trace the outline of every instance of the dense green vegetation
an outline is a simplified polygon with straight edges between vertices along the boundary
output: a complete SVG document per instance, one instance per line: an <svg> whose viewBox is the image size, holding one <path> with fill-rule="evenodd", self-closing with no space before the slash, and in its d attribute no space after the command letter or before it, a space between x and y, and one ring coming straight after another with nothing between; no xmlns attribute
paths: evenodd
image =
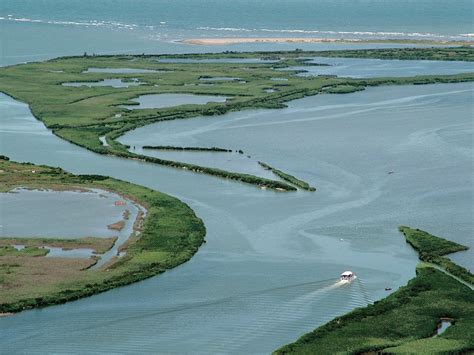
<svg viewBox="0 0 474 355"><path fill-rule="evenodd" d="M128 240L124 249L127 253L119 258L114 258L99 269L87 269L95 260L64 258L45 258L38 255L37 247L33 245L19 255L8 246L0 249L5 251L0 256L0 312L16 312L26 309L60 303L88 296L157 275L190 259L204 241L205 228L202 222L187 205L168 195L137 185L99 175L74 175L66 172L61 169L24 163L17 163L2 159L0 163L0 181L1 191L6 192L16 187L45 188L60 190L72 190L94 188L112 191L138 202L147 208L147 214L145 220L139 220L135 228L136 233ZM14 236L11 243L16 242ZM35 255L26 255L30 252Z"/></svg>
<svg viewBox="0 0 474 355"><path fill-rule="evenodd" d="M465 353L474 350L474 293L470 288L448 275L425 264L417 268L417 276L406 285L382 300L363 308L359 308L343 316L337 318L298 339L295 343L283 347L274 353L278 354L326 354L401 353L431 354L446 353L452 354ZM410 231L417 231L403 226L403 230L419 252L444 253L448 251L465 250L465 246L426 234L419 237ZM440 319L449 318L453 323L444 333L435 336Z"/></svg>
<svg viewBox="0 0 474 355"><path fill-rule="evenodd" d="M398 59L403 60L407 59L416 60L439 60L474 61L474 49L470 46L455 46L453 47L435 47L397 48L356 49L335 50L329 51L305 51L297 49L293 51L251 52L241 52L229 51L222 53L201 53L179 54L166 54L160 55L160 58L204 59L214 59L223 58L223 54L227 58L257 58L265 60L294 60L305 61L300 58L317 57L373 58L382 59Z"/></svg>
<svg viewBox="0 0 474 355"><path fill-rule="evenodd" d="M442 256L454 252L467 250L467 247L439 237L437 237L419 229L415 229L404 226L399 227L400 232L404 234L406 240L414 249L418 251L420 260L430 263L436 264L452 274L469 283L474 285L474 275L464 268L454 263L449 259Z"/></svg>
<svg viewBox="0 0 474 355"><path fill-rule="evenodd" d="M460 61L474 61L474 49L470 46L459 46L455 47L429 47L422 48L418 47L412 48L391 48L342 50L314 51L301 51L303 50L287 51L257 52L238 52L230 51L222 53L206 53L184 54L161 55L162 58L184 58L204 59L227 58L258 58L268 60L279 60L284 58L286 60L303 60L308 57L335 57L358 58L390 59L405 60L437 60Z"/></svg>
<svg viewBox="0 0 474 355"><path fill-rule="evenodd" d="M37 237L33 238L29 237L15 237L17 238L0 237L0 247L10 247L14 245L22 245L26 247L45 247L46 254L48 251L47 247L58 247L65 250L85 248L94 250L94 253L103 254L113 246L118 238L117 237L101 238L94 237L76 238L67 239L55 238L47 238Z"/></svg>
<svg viewBox="0 0 474 355"><path fill-rule="evenodd" d="M39 256L46 256L49 252L49 250L34 246L28 246L20 250L17 250L14 246L10 245L6 246L1 246L0 249L0 257L3 256L28 256L32 257Z"/></svg>
<svg viewBox="0 0 474 355"><path fill-rule="evenodd" d="M258 163L265 169L272 171L274 174L278 176L284 180L289 182L294 185L302 189L310 191L316 191L316 188L315 188L311 186L306 182L282 171L274 168L267 164L259 161Z"/></svg>
<svg viewBox="0 0 474 355"><path fill-rule="evenodd" d="M419 229L415 229L401 225L398 230L405 236L406 240L420 255L420 259L424 260L425 256L440 256L469 249L466 246L447 240L443 238L437 237Z"/></svg>
<svg viewBox="0 0 474 355"><path fill-rule="evenodd" d="M284 108L287 101L322 93L347 93L363 90L366 86L442 83L470 81L474 80L474 73L439 76L418 76L414 77L359 79L324 76L306 77L296 76L296 70L276 70L293 66L315 65L301 58L316 56L335 56L395 59L474 60L474 49L467 47L450 48L427 48L331 51L313 52L294 51L239 53L234 52L180 55L124 55L102 56L64 57L38 63L30 63L0 68L0 91L28 104L33 114L58 136L80 146L100 154L107 154L150 162L236 180L264 187L292 191L291 186L283 182L184 163L148 157L129 151L129 147L120 143L117 139L128 131L154 122L203 116L220 115L229 112L253 108ZM178 93L226 96L228 101L221 103L211 102L205 105L183 105L154 109L126 109L124 105L136 105L135 98L145 94ZM214 58L256 58L271 59L277 62L238 63L211 62L173 63L159 61L166 58L185 59ZM119 88L103 86L65 87L62 83L100 81L106 79L138 80L142 85ZM146 73L112 73L84 72L91 67L98 68L127 68L156 70ZM202 77L230 77L238 80L203 83ZM101 142L100 137L105 137L108 146ZM275 76L286 81L274 81Z"/></svg>

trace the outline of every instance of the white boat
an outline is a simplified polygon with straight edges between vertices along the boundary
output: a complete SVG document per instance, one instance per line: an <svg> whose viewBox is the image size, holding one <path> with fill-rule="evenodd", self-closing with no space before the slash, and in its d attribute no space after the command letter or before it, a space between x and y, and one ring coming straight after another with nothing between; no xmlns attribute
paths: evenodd
<svg viewBox="0 0 474 355"><path fill-rule="evenodd" d="M351 282L355 278L355 274L351 271L344 271L340 276L340 280L343 282Z"/></svg>

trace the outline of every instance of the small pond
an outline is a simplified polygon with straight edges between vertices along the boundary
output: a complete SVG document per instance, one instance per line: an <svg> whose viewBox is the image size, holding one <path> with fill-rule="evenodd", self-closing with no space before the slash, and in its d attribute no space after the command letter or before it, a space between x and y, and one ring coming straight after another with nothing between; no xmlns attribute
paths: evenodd
<svg viewBox="0 0 474 355"><path fill-rule="evenodd" d="M100 136L99 139L103 146L107 147L108 146L110 145L108 144L105 136Z"/></svg>
<svg viewBox="0 0 474 355"><path fill-rule="evenodd" d="M43 248L50 250L46 256L47 257L55 257L78 258L88 258L94 256L94 249L86 248L68 249L64 249L60 247L54 247L47 245ZM12 246L19 251L23 250L26 246L21 244L17 244Z"/></svg>
<svg viewBox="0 0 474 355"><path fill-rule="evenodd" d="M229 81L240 80L240 78L232 77L201 77L200 80L205 81Z"/></svg>
<svg viewBox="0 0 474 355"><path fill-rule="evenodd" d="M96 82L70 82L62 83L62 86L71 87L80 87L84 86L91 87L97 87L108 86L116 88L128 87L133 86L137 86L143 84L143 82L141 82L137 79L132 79L129 81L124 81L121 79L106 79Z"/></svg>
<svg viewBox="0 0 474 355"><path fill-rule="evenodd" d="M85 73L100 73L121 74L134 74L151 73L164 72L166 71L158 70L147 69L127 68L89 68L85 71L82 72Z"/></svg>
<svg viewBox="0 0 474 355"><path fill-rule="evenodd" d="M257 58L215 58L203 59L181 58L166 58L164 59L159 59L158 62L165 63L214 63L219 64L217 63L250 64L256 64L275 63L279 60L269 60Z"/></svg>
<svg viewBox="0 0 474 355"><path fill-rule="evenodd" d="M86 248L70 249L65 249L58 247L53 247L47 246L46 248L50 250L46 257L50 257L73 258L88 258L93 256L94 251L95 250Z"/></svg>
<svg viewBox="0 0 474 355"><path fill-rule="evenodd" d="M225 102L228 97L222 96L203 95L183 94L154 94L150 95L142 95L135 99L130 100L139 103L139 105L131 105L121 106L131 110L136 109L163 108L189 104L195 104L202 105L206 104L210 102Z"/></svg>
<svg viewBox="0 0 474 355"><path fill-rule="evenodd" d="M308 66L299 66L287 68L281 70L302 70L307 71L296 75L301 76L334 75L344 77L362 78L379 77L402 77L419 75L454 74L469 72L474 71L474 64L470 62L452 61L440 61L398 60L366 59L350 58L337 58L315 57L310 60L309 63L325 64L326 65Z"/></svg>
<svg viewBox="0 0 474 355"><path fill-rule="evenodd" d="M447 329L448 327L452 325L452 321L447 319L441 319L441 322L438 328L437 329L436 334L434 335L435 337L440 335L444 333Z"/></svg>
<svg viewBox="0 0 474 355"><path fill-rule="evenodd" d="M18 188L8 193L0 193L0 237L38 237L71 239L90 236L97 237L118 237L114 246L103 255L97 266L101 265L118 253L118 249L129 237L133 232L133 224L139 211L146 213L145 209L132 201L110 192L97 189L77 191L30 190ZM80 249L64 250L60 248L47 246L50 251L47 257L90 257L93 251L89 249ZM124 220L125 224L122 230L111 230L106 226ZM22 244L14 246L19 250L23 248ZM128 218L124 219L124 215L128 210Z"/></svg>

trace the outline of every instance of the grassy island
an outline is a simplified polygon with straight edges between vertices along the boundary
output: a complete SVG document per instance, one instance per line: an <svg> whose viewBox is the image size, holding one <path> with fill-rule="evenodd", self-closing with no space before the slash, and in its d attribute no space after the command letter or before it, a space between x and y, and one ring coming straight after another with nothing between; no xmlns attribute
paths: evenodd
<svg viewBox="0 0 474 355"><path fill-rule="evenodd" d="M288 191L295 191L294 187L284 181L264 179L260 177L136 154L117 140L126 132L154 122L203 116L221 115L228 112L261 108L274 109L286 107L287 101L319 94L344 94L362 90L369 86L465 82L474 80L474 73L410 77L361 79L326 76L305 77L294 75L302 70L288 70L293 66L303 67L313 65L305 58L322 56L393 59L453 60L474 61L474 47L454 47L450 48L411 48L389 49L322 51L233 52L218 53L162 55L120 55L64 57L37 63L29 63L0 68L0 91L29 105L31 112L59 137L97 153L144 161L235 180L266 188ZM146 95L171 94L213 95L226 98L226 102L210 102L200 105L192 104L155 108L139 108L137 98ZM110 79L119 79L130 86L119 87L90 85ZM264 59L251 62L199 62L199 59ZM216 78L210 82L202 78ZM89 84L76 86L77 83Z"/></svg>
<svg viewBox="0 0 474 355"><path fill-rule="evenodd" d="M96 294L107 290L151 277L183 263L193 256L204 241L205 228L202 222L187 205L170 196L141 186L99 175L74 175L66 172L59 168L12 162L5 157L0 158L0 192L7 192L18 187L34 189L75 190L100 189L116 193L145 207L147 211L145 216L139 214L134 222L134 232L119 250L124 254L120 257L113 257L105 264L96 268L91 268L97 261L99 255L110 249L115 242L115 238L89 238L67 239L43 238L23 238L16 236L0 238L0 314L6 314L32 308L57 304ZM90 248L96 253L90 258L69 258L47 257L49 247L58 247L67 249ZM16 249L17 245L25 246L22 250Z"/></svg>
<svg viewBox="0 0 474 355"><path fill-rule="evenodd" d="M474 275L464 268L454 263L448 258L444 257L444 255L460 251L464 251L469 248L465 246L439 237L434 236L427 232L419 229L414 229L404 226L399 227L400 232L404 234L406 240L419 254L419 258L424 262L434 264L440 267L466 282L474 285Z"/></svg>
<svg viewBox="0 0 474 355"><path fill-rule="evenodd" d="M265 169L271 171L282 179L302 189L310 191L316 191L316 188L315 188L311 186L306 182L295 177L280 170L276 169L265 163L259 161L258 163Z"/></svg>
<svg viewBox="0 0 474 355"><path fill-rule="evenodd" d="M439 270L428 264L422 264L416 269L417 275L409 283L387 297L364 308L359 308L343 316L337 318L305 335L294 343L283 347L274 354L372 354L378 353L455 354L468 353L474 349L474 293L471 287L462 283L450 274L451 270ZM407 227L399 227L408 242L418 251L421 259L426 255L436 256L467 249L467 247L432 235L428 233ZM442 321L452 324L442 333L438 335L437 330ZM464 269L472 280L473 275Z"/></svg>

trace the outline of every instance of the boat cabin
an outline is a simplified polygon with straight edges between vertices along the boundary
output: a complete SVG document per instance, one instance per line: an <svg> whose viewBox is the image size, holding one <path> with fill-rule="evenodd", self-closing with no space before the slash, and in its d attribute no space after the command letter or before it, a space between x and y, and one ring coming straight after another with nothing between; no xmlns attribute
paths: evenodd
<svg viewBox="0 0 474 355"><path fill-rule="evenodd" d="M344 271L340 276L341 281L351 281L353 280L355 275L354 274L352 271Z"/></svg>

